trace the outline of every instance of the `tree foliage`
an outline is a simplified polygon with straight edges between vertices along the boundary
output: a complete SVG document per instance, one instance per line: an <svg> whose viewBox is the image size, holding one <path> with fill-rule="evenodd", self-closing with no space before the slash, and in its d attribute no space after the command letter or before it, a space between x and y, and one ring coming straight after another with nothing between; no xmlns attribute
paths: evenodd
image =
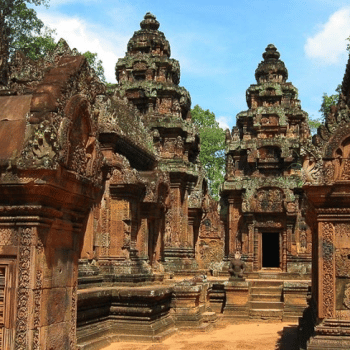
<svg viewBox="0 0 350 350"><path fill-rule="evenodd" d="M326 117L330 111L331 106L337 105L339 101L339 99L341 92L341 85L338 85L335 91L337 93L329 96L325 92L322 97L322 103L319 112L321 112L322 118L324 122L326 118Z"/></svg>
<svg viewBox="0 0 350 350"><path fill-rule="evenodd" d="M316 134L318 128L322 123L321 119L309 119L307 120L310 130L310 131L312 135Z"/></svg>
<svg viewBox="0 0 350 350"><path fill-rule="evenodd" d="M102 62L98 57L97 53L92 53L89 51L85 51L87 52L83 53L91 67L94 69L96 74L100 79L103 83L106 83L106 80L103 67Z"/></svg>
<svg viewBox="0 0 350 350"><path fill-rule="evenodd" d="M225 165L225 132L219 125L215 118L215 114L207 110L203 110L200 106L196 105L191 111L193 123L197 126L200 134L201 145L199 158L207 174L209 185L209 191L213 198L218 199L219 197L219 185L224 181Z"/></svg>
<svg viewBox="0 0 350 350"><path fill-rule="evenodd" d="M1 0L2 5L0 11L2 22L5 26L8 40L10 55L17 50L22 50L29 58L36 59L42 57L47 51L52 49L55 45L54 40L52 35L54 31L46 27L42 21L38 18L35 10L27 7L27 4L42 5L48 5L48 0Z"/></svg>
<svg viewBox="0 0 350 350"><path fill-rule="evenodd" d="M49 0L0 0L2 5L0 9L0 14L4 24L5 24L9 47L10 55L19 50L23 52L28 57L34 60L41 58L54 49L57 44L54 37L55 30L49 28L38 18L35 10L27 7L27 4L42 5L48 6ZM102 82L106 83L102 61L98 58L97 54L87 51L83 54Z"/></svg>

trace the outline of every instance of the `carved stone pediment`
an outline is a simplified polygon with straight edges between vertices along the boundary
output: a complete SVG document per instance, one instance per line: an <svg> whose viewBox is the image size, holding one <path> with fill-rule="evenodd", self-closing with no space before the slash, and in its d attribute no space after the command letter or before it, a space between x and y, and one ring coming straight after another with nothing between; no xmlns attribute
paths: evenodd
<svg viewBox="0 0 350 350"><path fill-rule="evenodd" d="M255 195L251 205L251 210L255 212L283 212L283 191L277 188L264 188L258 190Z"/></svg>

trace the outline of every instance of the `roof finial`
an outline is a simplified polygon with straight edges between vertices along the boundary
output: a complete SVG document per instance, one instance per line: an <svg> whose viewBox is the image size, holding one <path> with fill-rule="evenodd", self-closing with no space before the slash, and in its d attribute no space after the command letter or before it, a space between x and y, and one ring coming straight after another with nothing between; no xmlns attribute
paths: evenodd
<svg viewBox="0 0 350 350"><path fill-rule="evenodd" d="M265 61L268 59L279 59L280 55L276 48L273 44L269 44L266 48L264 53L262 55Z"/></svg>
<svg viewBox="0 0 350 350"><path fill-rule="evenodd" d="M264 53L262 55L264 60L260 62L255 72L255 76L258 83L273 82L285 82L288 77L288 72L285 66L283 61L280 60L280 54L276 48L273 44L269 44L266 48Z"/></svg>
<svg viewBox="0 0 350 350"><path fill-rule="evenodd" d="M149 12L148 11L144 17L144 19L140 24L141 28L145 30L156 30L159 28L160 24L156 19L156 17L151 13Z"/></svg>

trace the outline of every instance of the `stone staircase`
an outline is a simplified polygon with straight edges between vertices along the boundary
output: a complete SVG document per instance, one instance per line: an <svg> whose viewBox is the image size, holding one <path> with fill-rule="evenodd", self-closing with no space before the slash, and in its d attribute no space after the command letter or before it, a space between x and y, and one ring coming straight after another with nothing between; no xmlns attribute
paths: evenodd
<svg viewBox="0 0 350 350"><path fill-rule="evenodd" d="M251 281L249 288L249 318L258 319L271 319L282 320L283 315L284 303L282 299L283 282L277 281L263 281Z"/></svg>

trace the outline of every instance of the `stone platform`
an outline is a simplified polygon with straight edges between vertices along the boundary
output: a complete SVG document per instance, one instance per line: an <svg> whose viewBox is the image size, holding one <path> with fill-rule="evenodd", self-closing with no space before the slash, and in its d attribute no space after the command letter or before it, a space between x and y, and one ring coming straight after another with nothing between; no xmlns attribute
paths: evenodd
<svg viewBox="0 0 350 350"><path fill-rule="evenodd" d="M170 315L170 306L172 294L172 289L165 286L141 286L139 287L105 287L85 289L78 292L78 311L77 330L78 348L86 350L99 349L113 342L120 341L129 341L134 340L141 341L158 342L173 334L176 330L173 318Z"/></svg>

